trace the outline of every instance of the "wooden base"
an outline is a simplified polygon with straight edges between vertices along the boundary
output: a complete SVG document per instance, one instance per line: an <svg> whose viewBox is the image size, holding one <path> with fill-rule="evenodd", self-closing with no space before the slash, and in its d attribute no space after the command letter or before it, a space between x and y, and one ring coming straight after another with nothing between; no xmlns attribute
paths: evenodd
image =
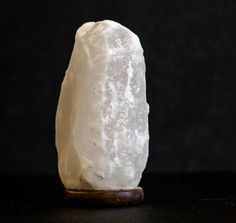
<svg viewBox="0 0 236 223"><path fill-rule="evenodd" d="M65 201L69 203L78 204L96 205L101 206L123 206L134 205L138 204L142 202L144 197L143 189L140 187L135 187L137 188L126 190L93 190L73 190L65 189Z"/></svg>

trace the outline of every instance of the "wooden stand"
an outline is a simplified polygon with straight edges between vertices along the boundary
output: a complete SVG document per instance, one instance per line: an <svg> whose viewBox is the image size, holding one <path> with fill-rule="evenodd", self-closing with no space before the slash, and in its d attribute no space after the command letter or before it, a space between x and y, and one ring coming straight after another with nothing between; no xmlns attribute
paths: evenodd
<svg viewBox="0 0 236 223"><path fill-rule="evenodd" d="M134 205L138 204L142 202L144 197L143 189L140 187L135 187L137 188L126 190L93 190L73 190L65 189L65 201L69 203L76 204L96 205L97 206L123 206Z"/></svg>

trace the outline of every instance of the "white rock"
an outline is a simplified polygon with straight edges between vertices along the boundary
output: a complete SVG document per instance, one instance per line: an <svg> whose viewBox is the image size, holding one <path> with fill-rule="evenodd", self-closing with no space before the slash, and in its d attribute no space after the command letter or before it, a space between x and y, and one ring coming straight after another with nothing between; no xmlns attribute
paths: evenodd
<svg viewBox="0 0 236 223"><path fill-rule="evenodd" d="M56 116L56 143L58 154L58 164L60 177L65 187L69 189L116 190L133 188L137 186L140 180L147 161L149 136L148 129L148 119L149 107L146 100L145 64L143 55L143 51L138 37L132 32L118 23L108 20L98 22L88 22L81 26L77 31L75 39L75 43L70 62L62 86Z"/></svg>

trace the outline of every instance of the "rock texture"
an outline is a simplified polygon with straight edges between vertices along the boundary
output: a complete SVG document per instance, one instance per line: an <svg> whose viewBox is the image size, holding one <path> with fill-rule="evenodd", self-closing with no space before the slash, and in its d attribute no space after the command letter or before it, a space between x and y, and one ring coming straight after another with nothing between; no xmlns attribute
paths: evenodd
<svg viewBox="0 0 236 223"><path fill-rule="evenodd" d="M88 22L81 26L77 31L75 39L75 43L70 62L63 81L56 116L56 145L58 153L58 166L61 179L65 187L69 189L113 190L126 189L130 189L137 186L141 178L142 173L146 165L148 154L148 143L149 139L148 126L148 119L149 107L146 100L145 65L142 48L138 37L132 32L118 23L108 20L97 22Z"/></svg>

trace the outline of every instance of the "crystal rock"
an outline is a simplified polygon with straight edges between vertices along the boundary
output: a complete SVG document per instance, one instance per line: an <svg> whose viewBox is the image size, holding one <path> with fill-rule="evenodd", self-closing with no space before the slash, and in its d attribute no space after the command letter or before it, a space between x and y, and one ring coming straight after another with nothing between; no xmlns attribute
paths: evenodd
<svg viewBox="0 0 236 223"><path fill-rule="evenodd" d="M89 22L82 25L76 32L74 47L68 68L65 75L61 88L56 117L56 145L58 153L58 165L60 177L65 187L69 189L86 190L113 190L130 189L136 187L139 183L147 161L149 136L148 127L148 120L149 106L146 101L145 65L142 48L139 39L135 34L125 27L113 21L106 20L98 22Z"/></svg>

